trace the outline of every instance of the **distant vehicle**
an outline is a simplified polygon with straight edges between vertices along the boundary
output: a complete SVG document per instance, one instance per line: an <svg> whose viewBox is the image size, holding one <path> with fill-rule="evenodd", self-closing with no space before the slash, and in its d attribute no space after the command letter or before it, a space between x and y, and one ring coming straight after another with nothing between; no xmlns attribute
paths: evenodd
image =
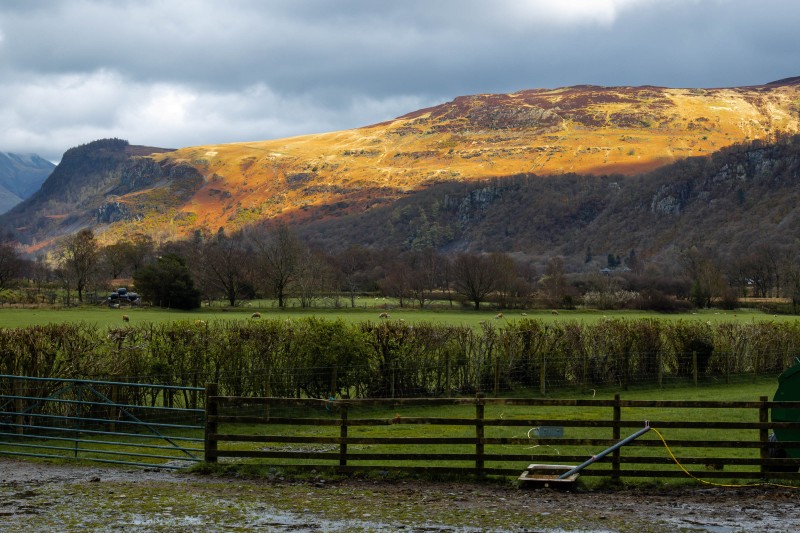
<svg viewBox="0 0 800 533"><path fill-rule="evenodd" d="M140 298L137 293L129 291L124 286L111 293L107 298L107 303L109 307L118 307L121 305L138 305L140 302Z"/></svg>

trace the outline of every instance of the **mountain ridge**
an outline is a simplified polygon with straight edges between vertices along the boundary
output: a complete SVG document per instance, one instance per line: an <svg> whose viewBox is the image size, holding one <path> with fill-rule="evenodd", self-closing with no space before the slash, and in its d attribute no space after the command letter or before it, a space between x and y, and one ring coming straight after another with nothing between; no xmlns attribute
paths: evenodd
<svg viewBox="0 0 800 533"><path fill-rule="evenodd" d="M273 140L187 147L173 150L142 147L114 158L110 167L65 180L60 187L43 186L39 194L0 219L22 242L34 247L81 227L93 227L105 243L136 233L148 234L158 242L184 237L195 231L231 231L274 219L297 225L357 215L382 208L437 185L530 175L549 181L565 175L617 176L620 181L695 156L708 156L726 147L800 132L800 77L763 85L712 89L674 89L651 86L627 87L576 86L553 89L532 89L506 94L467 95L384 122L349 130Z"/></svg>

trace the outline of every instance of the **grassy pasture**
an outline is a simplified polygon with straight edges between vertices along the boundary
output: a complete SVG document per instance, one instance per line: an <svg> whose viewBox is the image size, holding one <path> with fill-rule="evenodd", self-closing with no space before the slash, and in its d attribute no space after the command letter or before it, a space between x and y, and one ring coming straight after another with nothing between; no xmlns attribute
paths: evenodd
<svg viewBox="0 0 800 533"><path fill-rule="evenodd" d="M653 427L660 430L667 442L681 440L758 440L758 432L754 430L723 430L659 428L656 421L758 421L757 410L664 408L624 408L621 415L623 421L655 421ZM777 384L774 379L763 378L754 382L686 388L644 389L622 392L623 400L668 400L757 401L760 396L772 397ZM553 459L547 464L578 464L572 460L564 461L560 456L578 456L588 458L603 450L580 446L539 445L531 427L487 426L485 436L489 438L529 438L531 445L486 445L486 454L550 455ZM611 408L503 406L486 405L486 419L518 419L610 420L612 416ZM470 426L420 425L397 424L386 426L349 427L348 437L474 437L474 428ZM474 406L431 407L401 406L388 409L366 407L362 409L351 408L348 413L349 420L361 418L472 418L476 414ZM220 428L220 433L286 435L324 437L338 437L339 428L335 426L243 425L230 424ZM471 453L475 448L470 445L424 445L409 447L397 445L366 445L350 444L348 452L381 453ZM674 448L677 458L758 458L758 449L726 448ZM225 443L223 448L233 450L261 449L277 451L336 452L339 446L331 444L299 444ZM580 428L566 427L564 437L572 439L611 439L611 428ZM335 409L307 409L303 412L282 409L272 415L335 419L339 416ZM663 445L644 447L634 445L622 449L622 454L662 458L669 457ZM612 399L617 391L608 390L594 393L561 393L554 397L586 399ZM509 462L493 462L490 466L523 470L529 463ZM237 463L256 465L280 464L280 460L236 459ZM706 465L686 464L687 469L702 479ZM726 472L753 471L753 466L725 465ZM597 485L601 478L584 476L581 482L590 487ZM391 466L393 461L356 462L375 467ZM677 470L677 466L671 463L650 466L655 470ZM688 478L663 478L666 484L693 482ZM655 432L650 432L638 440L661 442ZM446 466L471 467L469 462L447 461ZM637 429L623 428L622 438L632 433ZM604 466L600 464L590 467L594 471L602 470ZM296 460L295 464L308 464L312 461Z"/></svg>
<svg viewBox="0 0 800 533"><path fill-rule="evenodd" d="M773 397L777 382L773 379L761 378L757 380L727 385L708 385L700 387L665 388L644 388L622 392L623 400L682 400L755 401L761 396ZM553 460L535 462L553 464L578 464L579 461L559 459L563 456L588 457L603 450L582 446L539 445L530 427L486 426L486 438L509 437L530 439L530 445L487 445L485 453L549 455ZM624 408L621 415L623 421L688 421L757 421L757 412L725 409L642 409ZM486 405L486 419L539 419L606 420L611 419L611 409L607 407L584 408L511 406ZM474 428L470 426L418 425L395 424L386 426L349 427L349 437L474 437ZM349 420L361 418L473 418L476 411L473 406L424 407L419 406L397 406L390 408L367 407L349 409ZM294 436L335 437L340 433L337 426L313 425L309 426L225 424L219 427L221 433ZM738 440L754 441L759 437L755 430L715 430L660 428L656 422L652 426L660 430L668 442L685 439ZM350 444L349 452L382 453L471 453L475 449L469 445L429 445L415 446ZM222 448L233 450L261 450L305 452L338 452L338 446L334 444L225 443ZM759 450L751 449L674 448L677 459L693 457L756 458ZM270 415L317 418L336 420L340 415L335 408L329 409L275 408ZM280 459L223 459L223 464L237 464L252 472L267 472L281 464ZM611 438L611 428L566 428L564 438ZM667 451L662 445L648 447L630 446L622 449L622 455L667 457ZM605 390L587 393L569 392L557 394L552 397L586 399L612 399L618 391ZM109 442L95 447L108 452L131 450L123 444L131 440L122 438L119 447ZM500 463L494 462L490 466L523 470L529 462L508 461ZM605 478L583 475L580 483L587 488L596 487ZM697 483L687 477L660 479L658 483L668 485ZM704 465L686 464L686 468L702 479L705 471ZM393 465L391 460L354 463L377 468ZM202 431L180 430L172 435L202 438ZM753 467L725 465L725 472L752 471ZM652 465L653 469L675 471L678 467L673 464ZM658 441L657 434L651 432L638 439L642 441ZM468 467L472 464L450 461L445 465ZM292 464L320 463L315 460L293 460ZM627 478L633 484L653 483L647 480ZM606 466L599 464L588 467L593 471L601 472ZM634 432L632 428L622 428L622 438ZM144 462L161 462L156 459L139 458ZM159 444L158 440L146 440L147 444ZM20 451L3 446L0 450ZM81 457L85 458L92 453L81 452ZM65 460L72 455L66 451ZM175 454L175 459L180 460L180 454ZM109 455L98 454L99 459Z"/></svg>
<svg viewBox="0 0 800 533"><path fill-rule="evenodd" d="M193 311L182 311L143 307L139 308L110 309L104 306L83 306L74 308L38 308L0 307L0 327L22 327L55 323L70 323L83 322L105 327L123 325L123 315L127 315L132 323L155 323L188 320L248 320L255 311L261 312L262 317L288 319L312 316L342 320L353 323L381 320L379 316L384 310L372 307L330 309L326 308L314 308L310 309L292 308L281 310L270 306L258 307L206 307ZM634 311L562 310L555 314L548 310L516 311L502 311L503 318L498 319L496 310L476 311L456 309L423 310L410 308L396 308L388 311L392 320L402 319L408 322L421 322L479 327L482 322L489 322L499 326L505 321L511 321L525 317L549 322L564 321L574 321L594 323L607 318L620 318L633 320L645 318L656 318L660 320L697 320L715 322L771 321L782 322L799 320L797 316L773 315L750 309L731 311L704 310L689 314L666 314Z"/></svg>
<svg viewBox="0 0 800 533"><path fill-rule="evenodd" d="M275 318L287 319L314 316L351 322L378 321L381 308L285 310L265 306L236 308L213 307L187 312L148 308L110 309L103 307L86 307L66 309L44 308L0 308L0 327L22 327L35 324L82 322L103 327L123 325L122 315L128 315L132 323L157 323L188 320L249 320L252 313L258 309L264 319ZM625 400L689 400L756 401L761 396L772 397L777 386L775 378L748 378L747 382L724 385L705 384L700 387L634 389L621 393ZM706 322L796 321L798 317L774 316L754 311L702 311L695 314L666 315L654 313L594 311L587 310L550 312L545 311L527 311L526 317L550 322L561 321L577 321L591 324L607 318L626 319L656 318L660 320L696 320ZM403 319L409 322L424 322L479 327L482 320L500 327L505 322L524 318L520 311L504 311L503 319L495 319L496 311L394 309L389 311L392 320ZM533 414L530 407L506 407L486 406L486 418L532 419L565 418L578 420L591 419L611 419L608 408L576 410L568 414L564 408L537 408ZM412 436L445 437L471 436L472 426L420 426L399 424L386 426L350 428L350 436L366 437L389 436L397 437ZM406 407L384 410L372 409L350 410L350 418L436 417L451 418L474 416L474 406L444 408ZM683 409L633 412L623 409L623 421L660 420L730 420L731 413L710 410L694 411ZM530 446L513 444L512 448L487 446L486 453L542 454L552 452L553 463L560 463L559 456L566 455L590 456L602 450L577 447L538 446L532 437ZM293 426L230 427L230 432L293 435L337 436L338 428L334 426ZM748 458L756 457L757 450L732 448L727 450L704 449L674 450L678 456ZM369 452L394 453L456 453L468 451L464 447L439 445L417 450L401 450L396 446L370 446ZM610 428L566 428L568 438L611 438ZM487 427L486 437L527 437L531 428L514 427ZM592 392L572 391L555 393L552 397L608 399L614 397L614 389ZM314 444L270 444L270 448L300 451L335 451L336 445ZM668 441L703 437L703 430L670 429L662 431ZM753 431L726 431L724 437L709 434L708 438L754 440ZM662 446L635 449L635 455L665 456L666 452ZM308 417L337 418L338 412L304 413ZM238 447L264 447L264 443L234 445ZM492 464L498 466L523 469L526 465ZM658 469L678 468L673 465L653 465ZM642 440L654 440L658 437L651 432ZM726 471L749 468L730 466ZM269 465L270 461L253 461L253 463ZM634 431L623 428L623 437ZM351 445L351 451L358 451L360 445ZM693 465L688 469L695 471L703 466ZM748 417L758 416L754 411L746 413ZM199 436L199 432L191 432L191 436ZM286 416L299 416L290 412Z"/></svg>

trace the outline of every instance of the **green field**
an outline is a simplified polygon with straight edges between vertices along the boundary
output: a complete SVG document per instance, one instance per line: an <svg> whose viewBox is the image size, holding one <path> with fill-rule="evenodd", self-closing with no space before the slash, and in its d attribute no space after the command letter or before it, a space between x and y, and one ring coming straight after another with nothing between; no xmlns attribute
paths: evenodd
<svg viewBox="0 0 800 533"><path fill-rule="evenodd" d="M682 440L705 441L754 441L759 438L756 430L658 428L658 421L735 422L759 420L756 409L690 409L672 408L623 408L622 419L628 421L655 421L653 427L659 429L668 443ZM758 401L761 396L773 397L777 383L774 379L760 378L756 382L661 389L654 387L622 392L621 397L626 400ZM564 464L563 456L589 457L601 451L599 447L550 444L540 446L532 428L525 427L498 426L486 428L486 438L530 439L530 445L491 445L486 447L486 453L507 454L540 454L552 456L545 464ZM485 415L487 419L517 419L610 420L610 407L533 407L507 405L501 406L487 405ZM461 426L391 424L387 426L352 427L347 435L351 437L421 437L456 438L474 436L474 428ZM472 418L476 409L472 406L428 407L398 405L391 408L350 408L348 419L369 418ZM725 464L724 470L735 480L737 471L752 471L753 467L726 464L726 460L757 459L759 451L752 448L673 448L678 460L694 458L694 464L687 464L686 468L702 479L708 471L704 464L697 464L697 458L714 458L714 463ZM226 425L220 432L259 435L267 434L289 436L336 437L339 430L336 426L242 425ZM469 445L442 445L414 446L353 444L347 449L351 452L396 454L411 453L469 453L473 448ZM337 446L324 444L274 444L226 443L223 448L233 450L259 449L325 452L337 451ZM584 428L566 427L564 437L572 439L606 439L611 437L609 428ZM336 410L280 409L274 416L293 416L317 418L338 418ZM634 444L624 449L623 454L658 458L669 457L666 448L660 445L641 447ZM599 391L586 393L565 393L554 395L561 398L596 399L612 399L616 391ZM254 465L280 465L281 461L237 458L236 463ZM680 475L675 478L665 478L658 482L667 484L696 483L687 476ZM524 469L524 461L493 462L496 467ZM386 460L359 462L376 468L401 464ZM649 469L679 472L678 467L670 462L665 464L651 465ZM654 431L639 440L661 442ZM594 477L583 482L588 487L596 486L602 480ZM592 468L593 471L606 472L608 460ZM469 468L472 463L455 461L448 465ZM624 428L622 437L632 434L636 429ZM637 483L652 483L652 480L628 480ZM308 461L291 461L298 465Z"/></svg>
<svg viewBox="0 0 800 533"><path fill-rule="evenodd" d="M72 308L54 308L42 307L34 308L0 307L0 327L21 327L53 323L80 322L108 327L123 324L123 315L127 315L132 323L207 320L249 320L252 314L257 311L265 318L288 319L315 316L352 322L379 321L381 313L387 312L391 320L399 320L478 327L483 322L500 325L504 322L525 318L543 320L547 322L564 321L575 321L591 323L608 318L636 319L653 318L664 320L698 320L712 322L774 321L779 322L796 322L800 317L789 315L772 315L750 309L731 311L706 310L688 314L665 314L653 312L628 311L560 310L557 315L548 310L522 311L502 311L502 318L497 318L498 310L476 311L459 309L423 310L408 308L396 308L386 311L379 307L343 308L338 309L322 308L290 308L282 310L272 307L206 307L193 311L182 311L143 307L139 308L111 309L104 306L83 306Z"/></svg>
<svg viewBox="0 0 800 533"><path fill-rule="evenodd" d="M621 397L626 400L667 400L756 401L762 396L773 397L777 383L774 379L760 378L755 381L734 384L659 389L652 387L622 392ZM601 450L597 447L581 446L537 445L537 440L528 427L487 427L486 437L530 438L530 445L495 445L487 447L486 453L509 454L544 454L552 456L551 464L563 464L562 454L588 458ZM657 421L757 421L757 410L714 409L644 408L639 409L625 408L622 414L622 420L642 422L646 420ZM485 414L486 418L501 419L548 418L570 420L608 420L611 415L610 408L496 406L488 405ZM349 419L370 418L473 418L476 409L470 405L429 407L398 405L390 408L369 407L349 409ZM391 424L387 426L355 427L350 428L349 437L471 437L475 429L463 426ZM337 426L272 424L266 426L258 425L226 424L220 427L226 433L315 437L336 437L340 433ZM661 431L668 442L683 440L730 440L752 441L758 438L756 430L659 429L656 421L654 426ZM474 447L467 445L441 445L415 446L354 444L349 447L351 452L399 454L408 453L470 453ZM307 443L299 444L227 443L222 448L234 450L280 450L300 452L336 452L337 445ZM721 459L757 458L758 450L733 448L725 449L675 448L678 459L693 457L715 457ZM338 419L338 409L276 408L272 414L278 416ZM237 459L224 461L229 467L233 464L246 465L245 471L266 473L284 463L280 460ZM570 438L610 438L609 428L568 428L564 436ZM663 445L643 448L634 445L626 448L622 453L652 457L668 457ZM553 397L585 399L612 399L617 391L559 393ZM88 447L110 452L128 452L127 448L110 443ZM686 476L658 481L667 485L697 482ZM508 461L492 465L512 469L525 467L525 461ZM378 469L395 464L391 461L361 461L361 465L371 465ZM588 477L581 480L585 487L595 487L603 478ZM179 431L169 434L202 438L202 431ZM692 464L686 466L700 478L706 471L702 465ZM726 465L724 469L735 477L735 472L753 468ZM677 470L677 466L670 463L651 467L657 470ZM658 441L657 435L652 432L639 440ZM472 463L456 461L449 465L469 468ZM289 464L300 465L319 461L289 460ZM607 464L605 460L602 465L592 466L593 471L605 471ZM0 453L19 450L13 447L0 446ZM647 480L627 478L632 483L653 483ZM626 428L622 432L625 437L635 430ZM81 453L82 458L93 457L92 452ZM145 440L146 444L160 444L158 440ZM138 459L147 462L161 462L156 460ZM109 458L99 453L96 458ZM53 445L49 442L39 442L44 445Z"/></svg>

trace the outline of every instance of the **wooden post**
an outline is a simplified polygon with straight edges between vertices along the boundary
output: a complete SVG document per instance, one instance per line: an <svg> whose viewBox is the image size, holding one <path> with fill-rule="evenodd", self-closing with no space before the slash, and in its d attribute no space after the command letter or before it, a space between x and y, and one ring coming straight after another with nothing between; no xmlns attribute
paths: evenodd
<svg viewBox="0 0 800 533"><path fill-rule="evenodd" d="M657 356L657 361L658 369L657 367L658 385L659 388L663 388L663 351L659 349Z"/></svg>
<svg viewBox="0 0 800 533"><path fill-rule="evenodd" d="M451 374L450 357L449 350L445 356L446 370L445 368L446 373L445 378L445 397L449 398L451 395Z"/></svg>
<svg viewBox="0 0 800 533"><path fill-rule="evenodd" d="M484 396L483 392L476 395L476 419L475 423L476 431L476 457L475 464L476 474L480 476L483 475L484 466L484 415L485 411Z"/></svg>
<svg viewBox="0 0 800 533"><path fill-rule="evenodd" d="M493 393L494 397L499 397L499 384L500 362L499 353L497 353L495 358L494 371L494 382Z"/></svg>
<svg viewBox="0 0 800 533"><path fill-rule="evenodd" d="M698 363L697 352L693 350L692 355L692 363L693 383L696 388L698 385Z"/></svg>
<svg viewBox="0 0 800 533"><path fill-rule="evenodd" d="M341 440L340 447L340 454L339 465L343 467L347 465L347 444L346 440L348 435L348 428L347 424L348 414L348 409L346 405L342 405L340 409L341 417L340 436Z"/></svg>
<svg viewBox="0 0 800 533"><path fill-rule="evenodd" d="M616 393L614 399L613 414L612 439L617 443L621 438L621 414L620 395ZM616 483L620 481L621 474L620 467L620 450L618 449L613 452L612 459L612 481Z"/></svg>
<svg viewBox="0 0 800 533"><path fill-rule="evenodd" d="M540 394L545 397L546 394L546 356L543 350L541 355L540 376Z"/></svg>
<svg viewBox="0 0 800 533"><path fill-rule="evenodd" d="M391 373L390 394L390 398L394 399L395 397L395 380L396 376L395 375L395 365L394 361L392 361L391 366Z"/></svg>
<svg viewBox="0 0 800 533"><path fill-rule="evenodd" d="M330 390L329 397L335 397L337 389L337 365L334 365L332 370Z"/></svg>
<svg viewBox="0 0 800 533"><path fill-rule="evenodd" d="M731 357L732 353L730 351L726 351L725 354L725 382L726 384L730 384L730 377Z"/></svg>
<svg viewBox="0 0 800 533"><path fill-rule="evenodd" d="M217 444L216 437L218 426L216 418L218 415L218 401L216 397L218 393L218 385L215 383L210 383L206 385L206 409L205 432L204 445L205 443L204 456L205 463L217 463Z"/></svg>
<svg viewBox="0 0 800 533"><path fill-rule="evenodd" d="M768 449L769 441L768 429L762 427L759 430L759 440L761 445L760 450L760 457L761 461L760 470L761 474L765 477L767 474L767 469L764 460L769 457ZM767 396L761 396L760 399L761 405L759 408L759 422L763 424L767 423L769 420L769 410L767 406L768 398Z"/></svg>

